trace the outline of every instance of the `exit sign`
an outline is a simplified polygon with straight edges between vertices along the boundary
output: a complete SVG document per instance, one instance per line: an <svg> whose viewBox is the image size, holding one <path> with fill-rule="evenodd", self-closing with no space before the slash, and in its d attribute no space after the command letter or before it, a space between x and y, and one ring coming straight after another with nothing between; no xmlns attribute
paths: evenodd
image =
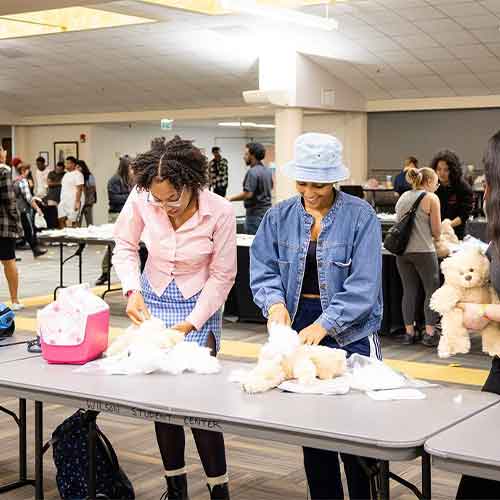
<svg viewBox="0 0 500 500"><path fill-rule="evenodd" d="M161 127L161 129L166 130L172 130L173 128L173 126L174 120L170 119L162 119L160 123Z"/></svg>

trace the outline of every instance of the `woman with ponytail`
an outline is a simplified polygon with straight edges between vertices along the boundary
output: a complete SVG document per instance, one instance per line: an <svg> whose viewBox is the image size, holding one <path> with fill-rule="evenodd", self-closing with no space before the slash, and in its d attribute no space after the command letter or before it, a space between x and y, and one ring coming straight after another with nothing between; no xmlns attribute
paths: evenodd
<svg viewBox="0 0 500 500"><path fill-rule="evenodd" d="M403 337L402 344L409 345L415 343L417 339L415 328L416 311L418 294L421 281L425 291L425 301L424 305L425 319L425 332L422 339L422 343L430 348L437 345L439 338L435 328L439 318L437 314L430 309L429 305L432 294L439 286L439 266L433 239L439 239L441 227L440 202L435 193L439 185L437 174L431 168L410 168L407 172L407 180L413 189L404 193L399 199L396 205L396 213L398 222L409 211L417 200L421 198L416 214L415 221L408 245L403 255L397 257L397 265L403 286L403 292L402 309L406 332Z"/></svg>
<svg viewBox="0 0 500 500"><path fill-rule="evenodd" d="M185 340L209 347L214 355L220 350L221 324L221 309L234 282L236 274L236 218L230 202L208 190L208 160L192 142L176 137L167 143L163 137L153 140L150 150L137 156L132 163L136 183L117 220L115 227L115 247L113 263L128 301L127 314L134 323L139 324L152 315L162 320L166 327L177 329L185 335ZM184 454L185 436L183 426L155 422L156 434L165 470L167 493L162 497L171 500L188 500L186 467ZM222 433L193 428L192 432L206 476L211 499L229 500L224 440ZM140 239L145 243L149 254L144 273L140 276L138 251Z"/></svg>

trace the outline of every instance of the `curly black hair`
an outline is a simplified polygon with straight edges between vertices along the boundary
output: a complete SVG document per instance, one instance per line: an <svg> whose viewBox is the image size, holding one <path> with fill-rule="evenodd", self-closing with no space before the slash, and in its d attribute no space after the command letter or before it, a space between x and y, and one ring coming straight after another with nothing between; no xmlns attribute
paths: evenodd
<svg viewBox="0 0 500 500"><path fill-rule="evenodd" d="M164 137L159 137L152 140L150 150L137 156L131 163L133 169L138 190L149 190L153 182L161 182L167 180L180 192L185 186L189 188L196 194L208 184L208 164L206 156L195 146L191 140L185 140L176 135L173 139L167 142Z"/></svg>
<svg viewBox="0 0 500 500"><path fill-rule="evenodd" d="M456 153L450 150L442 150L437 153L432 160L431 164L431 168L436 172L439 161L443 161L447 164L449 171L449 177L450 183L453 187L459 184L463 181L463 173L460 160Z"/></svg>

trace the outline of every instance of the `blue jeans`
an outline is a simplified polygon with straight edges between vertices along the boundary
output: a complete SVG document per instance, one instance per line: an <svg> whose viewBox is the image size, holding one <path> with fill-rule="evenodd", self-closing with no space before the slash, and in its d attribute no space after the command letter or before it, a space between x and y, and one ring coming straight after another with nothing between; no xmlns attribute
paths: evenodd
<svg viewBox="0 0 500 500"><path fill-rule="evenodd" d="M245 230L246 234L255 235L263 219L263 216L247 215L245 219Z"/></svg>
<svg viewBox="0 0 500 500"><path fill-rule="evenodd" d="M338 453L334 451L303 447L304 464L311 500L338 500L344 499L344 493L341 478L340 466ZM349 498L355 500L366 500L372 498L370 492L370 481L361 464L363 460L367 466L373 463L373 459L358 457L349 454L341 453L349 491ZM310 299L300 298L298 310L294 320L293 327L298 332L314 323L322 313L322 307L319 299ZM358 353L370 357L370 341L367 337L342 347L349 354ZM320 344L334 348L339 347L334 338L327 336Z"/></svg>

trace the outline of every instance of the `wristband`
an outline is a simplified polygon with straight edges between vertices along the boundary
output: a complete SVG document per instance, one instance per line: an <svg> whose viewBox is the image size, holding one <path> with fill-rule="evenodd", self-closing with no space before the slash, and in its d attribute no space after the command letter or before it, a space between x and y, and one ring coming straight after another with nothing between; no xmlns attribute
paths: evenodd
<svg viewBox="0 0 500 500"><path fill-rule="evenodd" d="M136 290L130 290L126 292L125 296L128 298L133 294L139 291Z"/></svg>

